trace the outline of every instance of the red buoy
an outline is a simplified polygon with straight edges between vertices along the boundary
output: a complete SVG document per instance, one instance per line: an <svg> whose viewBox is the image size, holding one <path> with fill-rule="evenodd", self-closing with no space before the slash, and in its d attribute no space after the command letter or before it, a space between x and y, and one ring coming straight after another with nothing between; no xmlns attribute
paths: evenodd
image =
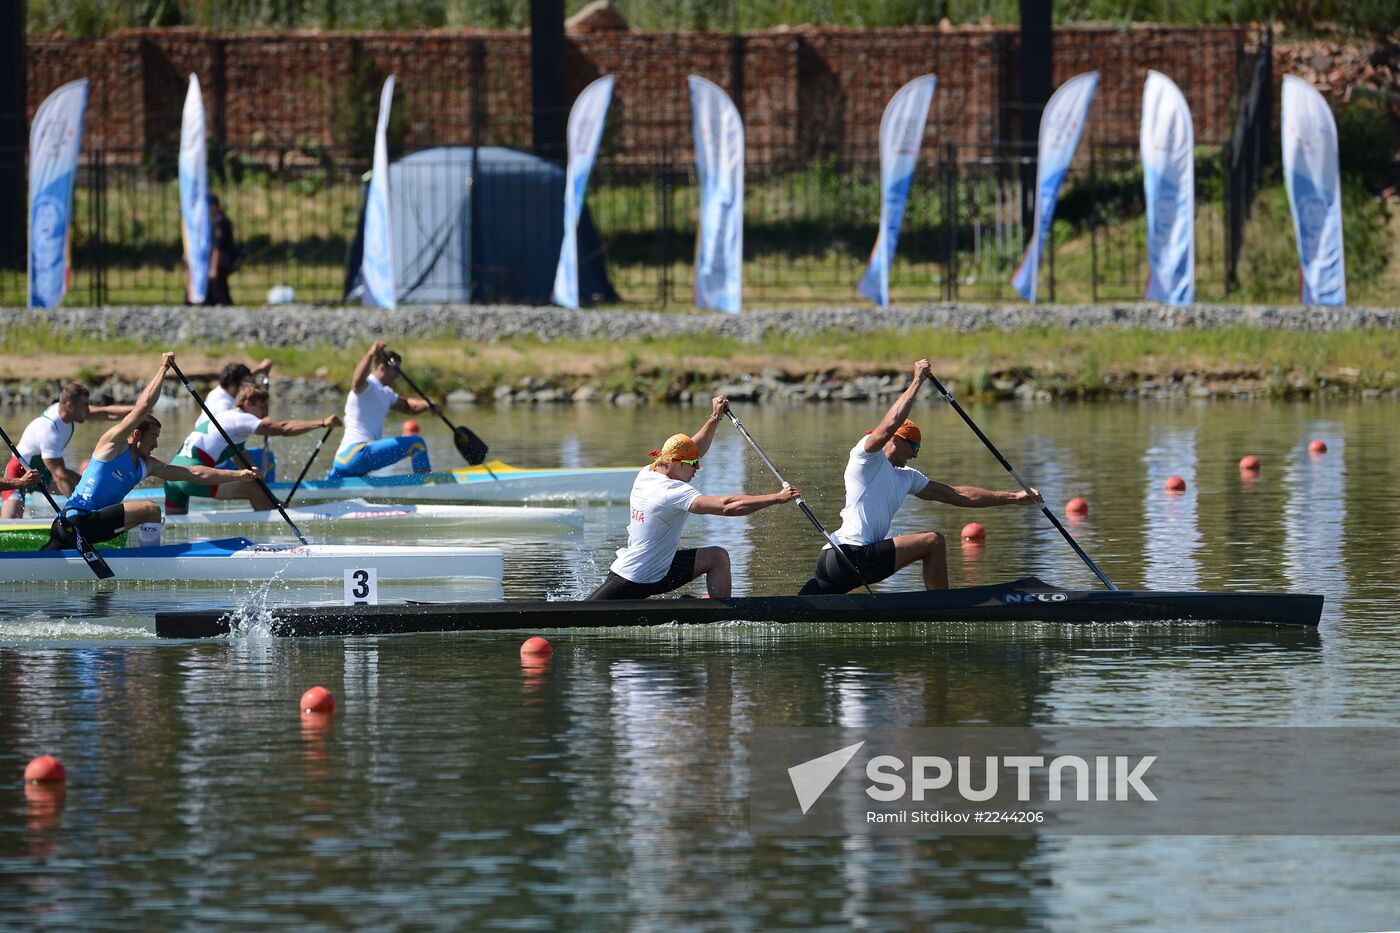
<svg viewBox="0 0 1400 933"><path fill-rule="evenodd" d="M420 424L414 419L407 419L402 423L401 434L404 436L418 435L420 432Z"/></svg>
<svg viewBox="0 0 1400 933"><path fill-rule="evenodd" d="M1088 514L1089 509L1087 501L1081 498L1072 498L1066 505L1066 514L1071 517L1082 517Z"/></svg>
<svg viewBox="0 0 1400 933"><path fill-rule="evenodd" d="M544 638L539 636L535 636L528 639L521 645L520 651L521 657L528 657L547 656L552 655L553 650L552 645Z"/></svg>
<svg viewBox="0 0 1400 933"><path fill-rule="evenodd" d="M326 714L334 713L336 706L335 696L323 687L317 685L307 690L301 697L300 708L303 713Z"/></svg>
<svg viewBox="0 0 1400 933"><path fill-rule="evenodd" d="M1168 492L1175 493L1181 493L1185 491L1187 485L1185 481L1182 477L1175 475L1171 475L1165 482L1165 488Z"/></svg>
<svg viewBox="0 0 1400 933"><path fill-rule="evenodd" d="M1317 455L1324 454L1328 451L1327 443L1320 439L1315 439L1310 442L1308 449L1309 453Z"/></svg>
<svg viewBox="0 0 1400 933"><path fill-rule="evenodd" d="M1252 454L1242 457L1238 464L1241 471L1254 472L1258 472L1261 467L1261 463L1258 457Z"/></svg>
<svg viewBox="0 0 1400 933"><path fill-rule="evenodd" d="M965 525L961 532L961 537L964 543L981 543L985 541L986 534L985 529L980 523L972 522Z"/></svg>
<svg viewBox="0 0 1400 933"><path fill-rule="evenodd" d="M37 782L42 783L62 783L66 781L66 770L60 761L51 755L46 754L37 757L30 761L26 767L24 774L25 783Z"/></svg>

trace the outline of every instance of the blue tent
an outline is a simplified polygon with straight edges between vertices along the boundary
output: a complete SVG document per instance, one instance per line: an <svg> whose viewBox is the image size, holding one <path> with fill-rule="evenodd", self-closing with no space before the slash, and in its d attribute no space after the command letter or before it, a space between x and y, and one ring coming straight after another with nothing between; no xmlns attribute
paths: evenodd
<svg viewBox="0 0 1400 933"><path fill-rule="evenodd" d="M390 164L390 207L398 303L502 303L549 304L562 239L564 171L557 165L528 153L500 147L443 147L414 152ZM619 300L607 278L600 240L585 206L578 230L580 295L584 303ZM359 225L346 265L345 300L358 300L365 206L362 202Z"/></svg>

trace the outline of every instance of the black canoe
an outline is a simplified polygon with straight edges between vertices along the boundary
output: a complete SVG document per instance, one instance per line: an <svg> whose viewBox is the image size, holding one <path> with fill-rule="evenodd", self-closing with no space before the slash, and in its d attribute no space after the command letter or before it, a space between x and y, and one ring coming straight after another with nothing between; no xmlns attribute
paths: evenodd
<svg viewBox="0 0 1400 933"><path fill-rule="evenodd" d="M1319 624L1323 600L1321 595L1130 591L1074 591L1057 589L1032 576L1008 583L951 590L820 596L769 596L716 599L667 598L632 601L524 601L485 603L411 603L270 609L270 633L280 636L341 636L453 631L565 629L696 624L738 621L783 623L996 622L1102 623L1196 621L1230 625L1315 627ZM156 634L168 638L218 637L231 633L231 610L157 612Z"/></svg>

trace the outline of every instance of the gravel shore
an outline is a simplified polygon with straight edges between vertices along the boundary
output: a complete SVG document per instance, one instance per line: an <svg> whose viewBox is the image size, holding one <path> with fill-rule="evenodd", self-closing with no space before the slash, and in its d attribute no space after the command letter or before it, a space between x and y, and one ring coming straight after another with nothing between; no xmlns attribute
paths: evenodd
<svg viewBox="0 0 1400 933"><path fill-rule="evenodd" d="M1054 326L1070 329L1204 330L1237 327L1314 332L1400 329L1400 309L1200 305L1186 308L1141 304L1006 306L951 304L877 310L869 306L748 311L738 315L693 312L573 311L550 307L415 306L389 312L353 307L282 306L273 308L114 307L33 312L20 309L0 310L0 331L42 324L57 335L102 336L177 346L238 346L358 348L375 339L421 338L489 343L526 336L546 342L574 340L615 341L713 332L749 344L777 335L802 336L833 331L858 332L928 328L960 332ZM893 398L903 387L900 376L867 376L833 381L818 375L798 381L774 372L739 374L712 389L745 401L818 402ZM484 398L462 389L448 396L449 404L647 403L658 399L629 392L612 392L588 385L566 389L541 376L524 384L495 386ZM1208 397L1250 394L1188 376L1171 381L1146 380L1111 387L1107 393L1119 398ZM274 378L272 389L284 401L313 404L339 402L344 385L312 378ZM56 396L59 381L38 379L0 384L0 406L32 407ZM1044 402L1058 397L1056 386L1000 380L983 390L995 395ZM98 398L130 399L141 386L112 377L92 387ZM675 388L665 393L665 401L686 404L706 393ZM172 404L180 403L179 386L166 387ZM1289 388L1308 395L1318 387L1295 385ZM1376 398L1381 392L1368 388L1360 394Z"/></svg>

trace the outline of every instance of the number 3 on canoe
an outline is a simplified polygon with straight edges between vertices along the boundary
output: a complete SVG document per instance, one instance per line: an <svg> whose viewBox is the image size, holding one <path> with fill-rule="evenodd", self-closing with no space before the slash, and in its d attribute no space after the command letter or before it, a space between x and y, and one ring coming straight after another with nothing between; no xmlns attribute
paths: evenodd
<svg viewBox="0 0 1400 933"><path fill-rule="evenodd" d="M377 589L377 569L372 568L347 568L344 572L344 605L377 605L379 601Z"/></svg>

